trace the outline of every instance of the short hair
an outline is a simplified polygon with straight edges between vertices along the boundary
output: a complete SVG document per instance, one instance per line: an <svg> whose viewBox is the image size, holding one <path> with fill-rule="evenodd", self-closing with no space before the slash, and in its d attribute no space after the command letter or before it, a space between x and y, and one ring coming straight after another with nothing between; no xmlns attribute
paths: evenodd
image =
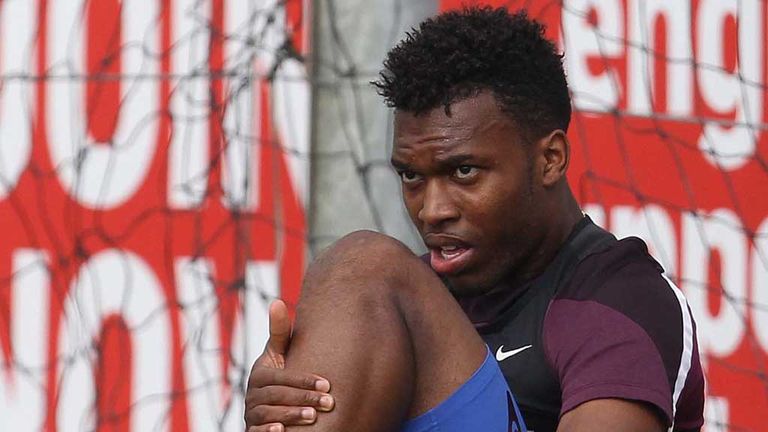
<svg viewBox="0 0 768 432"><path fill-rule="evenodd" d="M556 129L567 130L571 114L570 97L562 64L562 54L558 53L554 43L545 38L543 25L529 18L524 10L512 14L504 7L498 8L473 6L440 14L421 23L417 29L413 29L388 53L378 80L372 83L390 107L419 115L443 105L448 115L452 103L488 90L492 91L502 111L508 113L522 130L538 138Z"/></svg>

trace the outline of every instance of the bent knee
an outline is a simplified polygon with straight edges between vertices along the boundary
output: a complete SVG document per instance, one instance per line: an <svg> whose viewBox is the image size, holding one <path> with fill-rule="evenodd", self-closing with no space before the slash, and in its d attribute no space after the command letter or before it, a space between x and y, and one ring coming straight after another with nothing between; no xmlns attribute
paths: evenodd
<svg viewBox="0 0 768 432"><path fill-rule="evenodd" d="M384 278L395 276L405 268L409 266L418 266L422 265L418 257L403 244L394 238L373 231L361 230L349 234L340 239L320 254L307 270L307 279L349 277Z"/></svg>
<svg viewBox="0 0 768 432"><path fill-rule="evenodd" d="M374 231L366 230L359 230L346 235L333 244L329 250L333 250L333 253L343 255L350 254L358 257L362 260L369 259L375 261L380 260L383 255L390 256L397 258L409 259L415 256L403 243L392 237Z"/></svg>
<svg viewBox="0 0 768 432"><path fill-rule="evenodd" d="M409 261L417 257L403 244L390 236L368 230L359 230L351 233L343 237L336 242L323 253L324 258L352 263L369 270L383 270L404 261Z"/></svg>

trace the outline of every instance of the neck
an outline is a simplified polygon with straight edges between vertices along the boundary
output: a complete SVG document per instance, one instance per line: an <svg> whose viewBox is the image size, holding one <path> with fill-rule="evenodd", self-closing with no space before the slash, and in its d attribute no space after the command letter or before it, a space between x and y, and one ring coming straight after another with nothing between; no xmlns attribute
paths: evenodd
<svg viewBox="0 0 768 432"><path fill-rule="evenodd" d="M546 225L540 229L540 235L538 241L533 244L527 259L521 264L513 276L504 283L506 289L520 287L543 273L558 253L576 225L581 221L584 215L566 183L563 183L563 188L549 206L545 206L542 220L547 220Z"/></svg>

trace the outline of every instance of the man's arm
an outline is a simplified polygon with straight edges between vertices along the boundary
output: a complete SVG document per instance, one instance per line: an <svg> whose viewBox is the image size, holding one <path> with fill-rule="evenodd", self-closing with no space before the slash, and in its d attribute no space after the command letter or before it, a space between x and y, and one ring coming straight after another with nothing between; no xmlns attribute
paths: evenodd
<svg viewBox="0 0 768 432"><path fill-rule="evenodd" d="M253 364L249 378L245 401L246 408L244 417L247 425L254 425L249 428L248 432L281 432L287 426L312 424L316 421L317 411L329 411L333 409L334 399L329 393L330 383L325 379L316 375L285 370L285 360L291 336L291 323L286 306L282 301L278 300L270 305L269 314L270 336L263 353Z"/></svg>
<svg viewBox="0 0 768 432"><path fill-rule="evenodd" d="M648 404L619 399L598 399L583 403L562 416L557 432L612 432L616 431L631 432L662 432L666 430L659 415Z"/></svg>

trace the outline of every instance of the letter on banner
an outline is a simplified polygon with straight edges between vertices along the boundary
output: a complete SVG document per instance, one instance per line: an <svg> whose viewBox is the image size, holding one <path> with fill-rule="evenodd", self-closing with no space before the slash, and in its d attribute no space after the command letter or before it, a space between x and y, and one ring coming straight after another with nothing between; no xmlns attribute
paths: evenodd
<svg viewBox="0 0 768 432"><path fill-rule="evenodd" d="M178 298L181 307L180 322L182 341L182 354L187 392L189 423L191 431L204 431L217 430L224 404L224 392L221 362L221 346L218 310L219 302L213 282L215 275L213 264L208 259L200 258L194 260L187 257L175 259L175 270Z"/></svg>
<svg viewBox="0 0 768 432"><path fill-rule="evenodd" d="M39 251L28 249L18 249L13 254L12 298L10 330L12 355L10 368L0 370L0 430L5 431L31 432L43 430L45 419L47 367L49 293L50 289L49 272L45 255ZM5 364L0 351L0 360Z"/></svg>
<svg viewBox="0 0 768 432"><path fill-rule="evenodd" d="M728 398L711 395L707 395L705 399L704 412L704 418L705 422L702 428L701 432L728 432L730 428L730 408Z"/></svg>
<svg viewBox="0 0 768 432"><path fill-rule="evenodd" d="M655 77L655 62L663 61L655 50L658 35L654 32L657 20L663 19L666 25L666 39L664 43L666 47L666 88L662 89L667 95L667 112L679 116L690 116L692 108L693 94L693 73L691 60L693 56L691 37L691 6L689 1L641 0L629 0L628 5L628 84L628 109L638 115L649 115L653 112L652 101L660 96L653 93L658 77Z"/></svg>
<svg viewBox="0 0 768 432"><path fill-rule="evenodd" d="M246 267L245 288L242 305L242 313L235 319L231 351L232 361L228 368L228 376L221 376L221 345L218 315L218 300L212 283L214 275L213 265L205 259L180 258L176 262L177 287L182 308L181 319L183 359L186 383L188 390L187 397L191 431L204 431L217 430L223 424L223 430L237 430L242 427L244 386L247 381L251 363L263 350L268 331L268 303L277 296L277 265L273 262L248 262ZM228 382L232 397L228 402L225 398L225 382Z"/></svg>
<svg viewBox="0 0 768 432"><path fill-rule="evenodd" d="M89 113L86 104L86 60L89 43L88 33L96 32L85 24L88 8L95 7L95 1L53 0L49 2L49 63L48 67L51 78L45 81L48 89L47 110L47 137L54 165L64 188L84 206L102 209L115 207L125 202L135 193L144 179L154 154L158 138L159 101L160 45L160 11L158 2L139 0L124 0L119 4L120 20L104 17L102 25L118 27L114 32L121 42L116 49L121 63L120 96L114 131L108 142L98 142L89 131L87 117L98 118L100 113ZM104 116L109 117L113 112L104 112Z"/></svg>
<svg viewBox="0 0 768 432"><path fill-rule="evenodd" d="M696 68L702 97L710 108L722 113L736 112L735 125L728 126L712 123L706 124L698 141L699 148L710 162L726 170L738 169L748 162L754 154L760 131L756 126L763 120L763 105L762 72L765 37L761 24L763 14L761 10L765 3L758 0L703 0L699 3L697 23L698 32L697 61L707 67ZM730 16L737 20L738 31L738 50L736 70L732 72L726 71L724 45L725 19Z"/></svg>
<svg viewBox="0 0 768 432"><path fill-rule="evenodd" d="M172 45L172 72L180 77L174 81L170 103L173 128L169 151L168 182L168 203L170 207L180 209L193 208L201 204L207 189L210 166L209 153L209 126L210 104L209 54L211 7L211 0L176 0L172 5L172 29L174 33Z"/></svg>
<svg viewBox="0 0 768 432"><path fill-rule="evenodd" d="M311 91L306 66L296 59L285 59L278 70L273 84L274 108L273 116L278 134L285 149L288 162L290 179L294 190L298 191L298 195L303 206L307 203L309 184L309 162L311 102Z"/></svg>
<svg viewBox="0 0 768 432"><path fill-rule="evenodd" d="M757 340L762 347L764 352L768 353L768 217L759 227L756 233L755 242L751 255L752 263L752 300L754 305L751 309L753 314L752 321L753 325L752 328L755 333Z"/></svg>
<svg viewBox="0 0 768 432"><path fill-rule="evenodd" d="M697 216L687 213L682 214L682 239L683 245L682 286L693 314L697 321L700 346L704 355L709 354L722 358L726 358L737 349L745 333L746 305L747 246L740 221L732 211L727 209L718 209L711 213ZM721 263L721 280L723 292L718 313L713 315L708 305L709 289L717 289L709 286L708 277L712 251L719 251Z"/></svg>
<svg viewBox="0 0 768 432"><path fill-rule="evenodd" d="M94 424L97 395L94 385L94 366L98 360L93 342L100 336L103 319L119 314L131 331L132 359L110 359L123 362L132 372L130 423L133 431L167 430L169 426L171 381L170 322L167 305L161 285L150 268L136 255L122 251L108 250L95 255L81 268L64 303L64 320L60 333L58 375L61 382L59 404L57 408L58 430L64 432L96 429Z"/></svg>
<svg viewBox="0 0 768 432"><path fill-rule="evenodd" d="M225 3L224 24L228 37L224 43L224 63L226 71L235 72L225 83L225 93L228 103L224 123L226 141L222 162L222 187L224 191L223 204L230 209L253 211L259 201L259 181L258 170L261 145L271 145L271 142L260 142L260 138L271 139L261 135L261 116L270 114L261 110L262 103L259 84L272 65L275 51L280 47L274 41L276 32L284 32L284 21L271 15L271 11L279 7L274 0L258 2L244 0L230 0Z"/></svg>
<svg viewBox="0 0 768 432"><path fill-rule="evenodd" d="M588 59L593 57L605 59L618 58L624 54L623 37L623 18L621 2L616 0L565 0L562 6L562 29L566 55L565 63L573 96L574 106L578 109L606 112L618 107L620 82L614 71L609 69L594 77L588 67ZM594 11L597 18L595 25L588 23L589 11Z"/></svg>
<svg viewBox="0 0 768 432"><path fill-rule="evenodd" d="M28 163L31 149L31 140L34 81L24 78L28 75L36 73L35 63L31 59L36 57L29 54L34 51L37 23L35 11L37 2L29 0L3 0L0 4L0 77L0 122L0 201L14 189L22 172Z"/></svg>

